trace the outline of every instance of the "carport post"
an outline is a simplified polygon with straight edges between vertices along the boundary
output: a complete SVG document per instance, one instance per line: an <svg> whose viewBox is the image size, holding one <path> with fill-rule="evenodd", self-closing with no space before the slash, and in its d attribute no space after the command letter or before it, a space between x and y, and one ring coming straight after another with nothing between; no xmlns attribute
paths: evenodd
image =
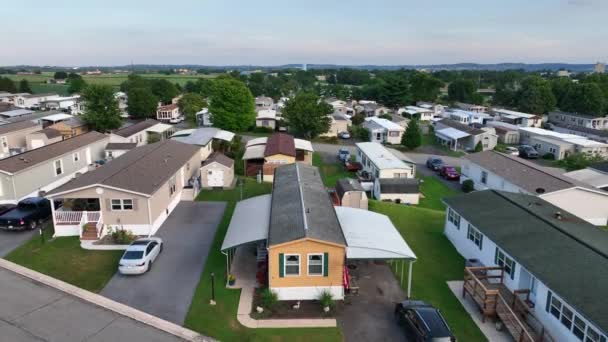
<svg viewBox="0 0 608 342"><path fill-rule="evenodd" d="M415 262L415 258L414 260L410 260L409 265L408 277L407 296L408 299L411 298L411 287L412 277L413 263Z"/></svg>
<svg viewBox="0 0 608 342"><path fill-rule="evenodd" d="M401 260L401 267L400 282L400 286L403 285L403 279L404 263L402 258Z"/></svg>

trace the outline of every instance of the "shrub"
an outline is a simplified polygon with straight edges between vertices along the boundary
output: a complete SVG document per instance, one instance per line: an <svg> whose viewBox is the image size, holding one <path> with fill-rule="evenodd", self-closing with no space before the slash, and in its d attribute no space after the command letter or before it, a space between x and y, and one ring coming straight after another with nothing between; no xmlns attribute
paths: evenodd
<svg viewBox="0 0 608 342"><path fill-rule="evenodd" d="M110 229L109 233L111 234L111 237L114 243L119 244L130 244L134 239L135 241L135 237L131 231L123 229L117 229L113 231Z"/></svg>
<svg viewBox="0 0 608 342"><path fill-rule="evenodd" d="M555 158L554 154L550 153L545 153L542 157L542 159L549 160L555 160Z"/></svg>
<svg viewBox="0 0 608 342"><path fill-rule="evenodd" d="M370 134L369 130L363 127L356 126L352 126L352 131L353 137L361 141L366 142L370 141Z"/></svg>
<svg viewBox="0 0 608 342"><path fill-rule="evenodd" d="M482 152L483 150L483 146L481 142L481 141L477 143L474 149L474 152Z"/></svg>
<svg viewBox="0 0 608 342"><path fill-rule="evenodd" d="M461 188L463 192L468 193L474 191L474 184L473 180L469 179L464 181L463 180L462 186Z"/></svg>
<svg viewBox="0 0 608 342"><path fill-rule="evenodd" d="M327 290L323 290L319 296L319 301L323 309L324 308L326 307L333 308L335 303L334 302L332 294Z"/></svg>
<svg viewBox="0 0 608 342"><path fill-rule="evenodd" d="M257 126L253 128L252 131L256 133L272 133L274 130L272 128L268 127L257 127Z"/></svg>
<svg viewBox="0 0 608 342"><path fill-rule="evenodd" d="M269 310L272 311L273 307L278 303L278 295L274 290L273 292L270 288L266 288L262 291L261 298L263 307L264 307Z"/></svg>

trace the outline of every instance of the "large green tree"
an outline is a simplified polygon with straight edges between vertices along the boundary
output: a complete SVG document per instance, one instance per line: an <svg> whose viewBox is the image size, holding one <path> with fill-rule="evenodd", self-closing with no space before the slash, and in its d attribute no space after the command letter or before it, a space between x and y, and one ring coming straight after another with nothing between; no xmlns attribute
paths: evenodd
<svg viewBox="0 0 608 342"><path fill-rule="evenodd" d="M417 72L410 80L410 88L413 102L422 101L426 101L431 102L435 101L438 96L440 92L440 88L443 86L443 82L436 78L430 75L425 73Z"/></svg>
<svg viewBox="0 0 608 342"><path fill-rule="evenodd" d="M153 94L160 99L161 102L166 103L170 103L174 97L176 97L179 93L179 91L175 85L167 80L163 79L156 79L150 81L150 87Z"/></svg>
<svg viewBox="0 0 608 342"><path fill-rule="evenodd" d="M409 104L411 101L411 95L409 91L409 84L403 76L399 75L391 75L390 77L386 77L384 81L378 89L378 100L384 105L391 108L395 108Z"/></svg>
<svg viewBox="0 0 608 342"><path fill-rule="evenodd" d="M532 76L523 80L521 88L518 93L518 109L523 112L539 114L544 114L554 109L556 105L556 99L554 95L549 82L537 76Z"/></svg>
<svg viewBox="0 0 608 342"><path fill-rule="evenodd" d="M422 145L422 138L420 128L417 119L413 119L409 121L409 122L404 134L401 139L401 144L405 146L409 149L414 149Z"/></svg>
<svg viewBox="0 0 608 342"><path fill-rule="evenodd" d="M16 93L17 92L17 88L15 84L10 78L6 77L0 77L0 91L4 91L12 93Z"/></svg>
<svg viewBox="0 0 608 342"><path fill-rule="evenodd" d="M607 100L599 85L595 83L583 83L572 85L568 90L565 95L561 105L562 105L561 109L567 111L574 112L596 116L603 116L607 106Z"/></svg>
<svg viewBox="0 0 608 342"><path fill-rule="evenodd" d="M54 79L58 80L62 80L68 78L68 73L64 71L58 71L54 73Z"/></svg>
<svg viewBox="0 0 608 342"><path fill-rule="evenodd" d="M106 132L120 127L122 122L117 102L114 96L114 92L111 86L95 84L87 87L83 93L83 98L85 102L85 111L83 115L84 121L94 130L101 132Z"/></svg>
<svg viewBox="0 0 608 342"><path fill-rule="evenodd" d="M69 82L68 91L70 94L81 93L84 89L86 87L86 83L83 78L79 75L75 74L70 74L70 77L68 78Z"/></svg>
<svg viewBox="0 0 608 342"><path fill-rule="evenodd" d="M244 131L255 124L255 116L256 118L254 99L250 91L245 84L241 81L231 77L225 77L215 79L209 107L209 111L215 127L233 131Z"/></svg>
<svg viewBox="0 0 608 342"><path fill-rule="evenodd" d="M448 89L448 98L450 101L454 101L477 104L481 104L483 102L483 98L477 93L477 85L472 80L468 79L459 79L449 84Z"/></svg>
<svg viewBox="0 0 608 342"><path fill-rule="evenodd" d="M154 95L150 89L146 87L142 87L136 88L129 87L127 95L127 110L130 116L136 118L148 118L155 117L156 111L158 105L159 99Z"/></svg>
<svg viewBox="0 0 608 342"><path fill-rule="evenodd" d="M192 123L196 123L196 113L198 112L206 106L206 102L202 96L196 93L185 93L180 99L178 103L181 113L183 113L188 121Z"/></svg>
<svg viewBox="0 0 608 342"><path fill-rule="evenodd" d="M289 128L299 136L309 139L316 137L321 134L329 131L332 119L328 116L333 112L333 107L325 102L320 100L318 96L310 92L300 92L294 98L289 100L283 110L283 117L287 120Z"/></svg>
<svg viewBox="0 0 608 342"><path fill-rule="evenodd" d="M26 79L22 79L19 84L19 92L26 93L32 93L32 91L28 81Z"/></svg>

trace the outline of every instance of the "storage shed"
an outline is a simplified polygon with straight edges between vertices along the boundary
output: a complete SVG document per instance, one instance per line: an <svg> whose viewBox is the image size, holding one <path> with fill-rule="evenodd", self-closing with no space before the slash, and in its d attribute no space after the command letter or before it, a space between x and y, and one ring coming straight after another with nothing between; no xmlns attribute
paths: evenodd
<svg viewBox="0 0 608 342"><path fill-rule="evenodd" d="M228 188L233 185L234 177L234 160L220 153L215 152L203 163L200 170L201 174L201 180L202 188Z"/></svg>
<svg viewBox="0 0 608 342"><path fill-rule="evenodd" d="M340 201L341 206L361 209L368 210L368 198L365 191L359 182L356 180L348 178L337 180L335 189L338 197Z"/></svg>
<svg viewBox="0 0 608 342"><path fill-rule="evenodd" d="M417 205L419 201L420 192L419 187L419 182L417 179L397 178L376 178L374 185L373 192L376 199L384 201L392 201L398 203Z"/></svg>

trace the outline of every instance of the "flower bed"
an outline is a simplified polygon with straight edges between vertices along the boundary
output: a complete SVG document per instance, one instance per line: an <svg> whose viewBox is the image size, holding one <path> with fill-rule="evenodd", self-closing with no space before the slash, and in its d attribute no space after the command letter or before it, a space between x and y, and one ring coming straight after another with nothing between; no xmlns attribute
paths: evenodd
<svg viewBox="0 0 608 342"><path fill-rule="evenodd" d="M319 300L293 301L278 301L269 309L265 308L263 303L262 294L264 290L263 288L257 288L253 298L251 317L255 319L302 319L306 318L310 319L329 318L335 318L338 314L343 309L344 305L343 301L334 301L333 307L329 312L325 312ZM256 309L258 306L264 308L263 313L258 313ZM299 302L299 308L294 308Z"/></svg>

